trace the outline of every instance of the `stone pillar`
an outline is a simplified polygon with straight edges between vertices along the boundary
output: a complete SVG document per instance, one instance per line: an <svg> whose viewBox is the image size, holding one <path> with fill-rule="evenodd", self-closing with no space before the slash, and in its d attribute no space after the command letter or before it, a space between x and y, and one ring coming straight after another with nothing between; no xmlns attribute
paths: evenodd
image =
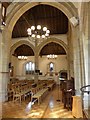
<svg viewBox="0 0 90 120"><path fill-rule="evenodd" d="M35 70L36 70L40 69L38 67L39 62L38 64L39 60L38 57L39 59L39 57L36 51L35 54Z"/></svg>
<svg viewBox="0 0 90 120"><path fill-rule="evenodd" d="M11 41L10 31L6 28L5 28L2 33L2 90L4 94L3 95L2 101L3 99L3 101L7 100L7 85L9 81L9 65L10 51L10 39Z"/></svg>
<svg viewBox="0 0 90 120"><path fill-rule="evenodd" d="M1 29L2 21L1 22L2 16L1 17L2 13L1 15L1 9L2 5L0 1L0 119L2 119L2 72L1 74L2 68L2 58L1 60L2 56L2 46L1 48L2 44L2 33Z"/></svg>
<svg viewBox="0 0 90 120"><path fill-rule="evenodd" d="M89 65L90 67L89 63L90 64L89 60L90 62L90 55L89 53L90 49L89 44L90 46L89 39L90 41L90 37L89 33L90 34L88 30L89 30L90 26L89 22L90 20L89 18L88 20L88 16L90 19L89 15L90 17L89 13L90 15L90 9L89 7L90 3L84 2L86 3L81 3L79 10L79 14L80 22L79 21L80 27L80 49L81 53L80 51L81 55L81 72L82 86L89 85L90 85L90 79L89 81L90 75ZM84 92L83 99L83 103L84 103L83 105L84 109L88 109L88 108L90 105L90 95L89 95L85 93ZM88 87L86 90L88 91Z"/></svg>
<svg viewBox="0 0 90 120"><path fill-rule="evenodd" d="M87 57L88 55L88 60L86 59L87 62L85 63L89 63L85 65L88 67L86 67L88 70L87 77L88 75L87 80L88 81L87 84L90 85L90 1L88 4L88 9L87 7L88 11L88 12L87 16L88 14L87 19L88 17L87 22L87 27L88 31L87 29L88 35L88 47L87 45L88 49L88 50L87 54L88 53ZM90 93L88 96L88 109L90 109ZM90 91L90 86L88 90Z"/></svg>
<svg viewBox="0 0 90 120"><path fill-rule="evenodd" d="M0 101L4 102L5 101L7 100L7 86L9 79L9 56L10 48L9 50L10 47L10 43L9 45L10 41L10 34L8 33L10 33L6 28L5 30L5 26L3 26L3 29L0 29ZM6 33L8 34L5 34Z"/></svg>
<svg viewBox="0 0 90 120"><path fill-rule="evenodd" d="M89 32L87 31L88 27L88 23L87 20L88 22L87 13L88 15L87 7L87 3L85 2L86 3L81 3L79 11L79 16L80 22L79 20L80 30L80 44L81 58L81 72L82 76L81 74L82 79L81 77L82 81L82 86L86 85L87 84L86 80L87 82L86 78L87 79L86 77L88 72L86 72L88 68L86 68L87 54L88 49L87 42L87 35L85 35Z"/></svg>
<svg viewBox="0 0 90 120"><path fill-rule="evenodd" d="M73 47L71 35L72 31L71 33L71 25L70 24L68 25L69 27L67 41L68 39L68 46L67 44L68 48L67 58L68 60L68 79L71 79L69 78L74 77L74 73L73 62Z"/></svg>
<svg viewBox="0 0 90 120"><path fill-rule="evenodd" d="M35 70L36 70L40 69L38 67L39 61L38 63L39 59L37 58L39 58L38 53L38 48L37 50L38 46L37 48L38 42L36 37L35 44ZM35 83L38 83L38 73L35 73Z"/></svg>
<svg viewBox="0 0 90 120"><path fill-rule="evenodd" d="M88 70L88 85L90 85L90 66L89 68L90 64L90 2L87 4L89 4L88 7L88 29L87 27L88 31L87 29L88 35L88 66L87 64L88 68L87 66Z"/></svg>
<svg viewBox="0 0 90 120"><path fill-rule="evenodd" d="M74 62L74 73L75 83L76 95L80 95L80 89L82 85L81 74L82 76L81 71L81 67L80 54L81 50L80 52L80 41L79 34L80 36L79 30L79 26L78 26L72 29L72 36L73 44L73 48Z"/></svg>
<svg viewBox="0 0 90 120"><path fill-rule="evenodd" d="M2 38L2 34L0 30L0 120L2 117L2 72L1 74L2 68L2 58L1 60L2 56L2 52L1 54L2 50L1 45Z"/></svg>
<svg viewBox="0 0 90 120"><path fill-rule="evenodd" d="M68 74L67 78L69 81L70 77L70 63L69 54L69 50L68 48L67 55L67 66L68 64L67 69L67 74Z"/></svg>

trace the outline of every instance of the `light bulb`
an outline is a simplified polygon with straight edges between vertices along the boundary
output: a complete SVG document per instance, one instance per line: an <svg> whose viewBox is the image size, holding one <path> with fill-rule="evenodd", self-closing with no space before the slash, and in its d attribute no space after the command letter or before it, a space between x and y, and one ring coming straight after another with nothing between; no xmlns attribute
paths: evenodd
<svg viewBox="0 0 90 120"><path fill-rule="evenodd" d="M22 59L24 59L24 56L21 56Z"/></svg>
<svg viewBox="0 0 90 120"><path fill-rule="evenodd" d="M49 34L50 32L50 30L48 30L45 32Z"/></svg>
<svg viewBox="0 0 90 120"><path fill-rule="evenodd" d="M27 58L27 56L24 56L25 61Z"/></svg>
<svg viewBox="0 0 90 120"><path fill-rule="evenodd" d="M18 56L18 59L21 59L21 56Z"/></svg>
<svg viewBox="0 0 90 120"><path fill-rule="evenodd" d="M37 25L37 29L40 30L41 29L41 25Z"/></svg>
<svg viewBox="0 0 90 120"><path fill-rule="evenodd" d="M46 32L45 36L49 36L48 32L47 34Z"/></svg>
<svg viewBox="0 0 90 120"><path fill-rule="evenodd" d="M37 35L37 38L40 38L40 35Z"/></svg>
<svg viewBox="0 0 90 120"><path fill-rule="evenodd" d="M31 35L31 32L28 32L28 35Z"/></svg>
<svg viewBox="0 0 90 120"><path fill-rule="evenodd" d="M47 55L47 58L49 58L49 55Z"/></svg>
<svg viewBox="0 0 90 120"><path fill-rule="evenodd" d="M33 39L35 36L35 34L32 34Z"/></svg>
<svg viewBox="0 0 90 120"><path fill-rule="evenodd" d="M29 28L28 27L27 32L31 32L31 29Z"/></svg>
<svg viewBox="0 0 90 120"><path fill-rule="evenodd" d="M57 58L57 55L55 55L55 58Z"/></svg>
<svg viewBox="0 0 90 120"><path fill-rule="evenodd" d="M54 58L55 57L53 53L52 58Z"/></svg>
<svg viewBox="0 0 90 120"><path fill-rule="evenodd" d="M35 26L31 26L31 30L35 30Z"/></svg>
<svg viewBox="0 0 90 120"><path fill-rule="evenodd" d="M50 53L50 58L52 58L52 55Z"/></svg>
<svg viewBox="0 0 90 120"><path fill-rule="evenodd" d="M45 35L42 35L42 38L45 38Z"/></svg>
<svg viewBox="0 0 90 120"><path fill-rule="evenodd" d="M43 31L47 31L47 27L43 27Z"/></svg>
<svg viewBox="0 0 90 120"><path fill-rule="evenodd" d="M28 35L31 35L31 29L29 28L27 29Z"/></svg>

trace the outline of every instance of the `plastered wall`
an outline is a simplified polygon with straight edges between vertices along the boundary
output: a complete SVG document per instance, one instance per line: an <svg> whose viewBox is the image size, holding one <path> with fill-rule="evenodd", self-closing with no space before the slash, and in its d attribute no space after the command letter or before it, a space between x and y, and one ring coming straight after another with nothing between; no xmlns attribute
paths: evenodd
<svg viewBox="0 0 90 120"><path fill-rule="evenodd" d="M59 72L61 70L67 70L67 59L66 55L60 55L56 58L58 59L49 59L45 56L41 57L39 57L39 69L42 71L43 75L47 73L48 71L49 73L48 64L51 62L55 63L54 64L54 68L53 72ZM28 59L26 60L18 60L16 57L12 56L11 61L12 66L14 66L14 76L25 76L25 63L28 63L26 62L30 61L34 62L34 56L28 57Z"/></svg>

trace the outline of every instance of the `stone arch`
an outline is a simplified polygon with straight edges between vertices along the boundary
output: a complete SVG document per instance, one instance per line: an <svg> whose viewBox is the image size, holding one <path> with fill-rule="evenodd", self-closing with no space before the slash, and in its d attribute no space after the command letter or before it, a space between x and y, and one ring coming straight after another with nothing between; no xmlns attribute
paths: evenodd
<svg viewBox="0 0 90 120"><path fill-rule="evenodd" d="M41 43L38 47L38 56L40 52L43 47L47 44L51 42L57 43L58 44L63 47L67 55L68 51L68 49L66 44L61 40L56 38L48 38L48 39Z"/></svg>
<svg viewBox="0 0 90 120"><path fill-rule="evenodd" d="M24 40L20 40L22 41L17 42L13 45L11 47L10 51L10 55L12 55L17 47L18 47L23 44L28 45L30 48L31 46L31 48L33 51L35 55L35 50L33 45L28 41Z"/></svg>
<svg viewBox="0 0 90 120"><path fill-rule="evenodd" d="M64 3L60 2L62 3L54 2L45 2L47 3L40 2L36 2L32 3L34 2L27 3L23 2L23 3L18 2L20 3L15 3L11 4L11 8L12 6L10 13L7 14L6 23L6 25L3 31L2 32L2 36L5 43L6 41L7 45L7 46L11 47L9 45L11 38L13 28L15 24L22 14L24 13L29 9L37 5L41 4L45 4L50 5L57 8L63 12L64 12L64 13L68 18L69 19L74 16L77 17L78 13L77 15L77 10L73 4L74 3L66 2ZM73 33L75 35L76 35L76 31L78 28L71 27L73 28L72 34ZM2 80L5 80L4 82L6 82L6 80L8 81L9 80L8 76L5 75L5 78L7 78ZM7 58L6 60L3 61L6 62L6 64L1 64L7 66L9 65L6 65L8 62ZM77 77L76 81L78 81L78 77L76 74L76 79ZM3 85L3 90L5 87L5 85ZM10 52L7 52L7 56L9 53ZM6 74L6 71L7 67L4 71L5 71ZM5 96L3 96L4 98L5 100ZM3 60L3 58L1 59Z"/></svg>
<svg viewBox="0 0 90 120"><path fill-rule="evenodd" d="M40 4L44 4L52 6L62 11L68 18L69 19L74 16L75 17L77 17L77 11L74 5L72 4L74 3L68 2L63 2L59 3L55 2L33 2L35 3L31 2L32 3L29 2L27 3L15 3L14 5L12 4L11 3L12 7L12 12L8 13L6 21L6 29L7 27L9 31L10 29L11 34L13 29L13 28L18 19L20 18L22 14L23 14L28 10L33 7Z"/></svg>

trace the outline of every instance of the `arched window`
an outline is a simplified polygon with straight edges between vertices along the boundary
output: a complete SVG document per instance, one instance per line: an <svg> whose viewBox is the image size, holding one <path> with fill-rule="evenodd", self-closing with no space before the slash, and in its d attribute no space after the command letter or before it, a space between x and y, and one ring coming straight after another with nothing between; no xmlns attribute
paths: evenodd
<svg viewBox="0 0 90 120"><path fill-rule="evenodd" d="M54 68L54 65L51 61L49 68L50 68L50 72L52 72Z"/></svg>
<svg viewBox="0 0 90 120"><path fill-rule="evenodd" d="M26 74L33 74L35 70L35 63L34 63L30 61L31 62L26 63L25 66Z"/></svg>

